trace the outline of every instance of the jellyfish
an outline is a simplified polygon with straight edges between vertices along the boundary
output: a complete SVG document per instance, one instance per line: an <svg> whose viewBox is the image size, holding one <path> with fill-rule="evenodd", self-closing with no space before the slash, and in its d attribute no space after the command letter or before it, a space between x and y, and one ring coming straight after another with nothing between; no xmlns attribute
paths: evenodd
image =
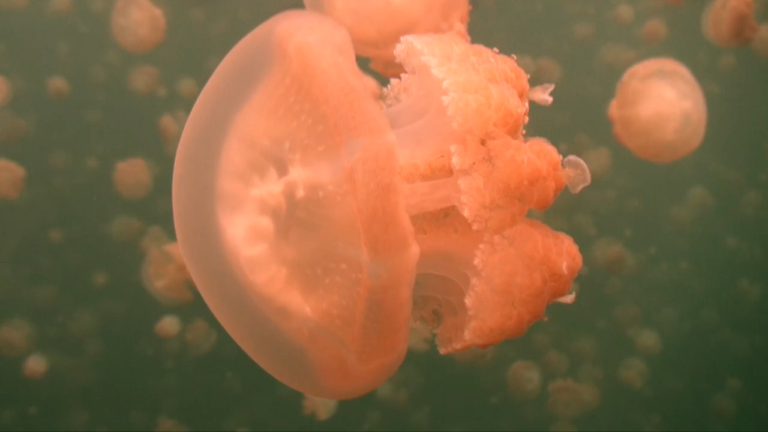
<svg viewBox="0 0 768 432"><path fill-rule="evenodd" d="M145 288L158 302L167 305L175 305L193 302L194 297L188 286L190 278L177 242L167 242L160 243L149 243L145 249L146 253L142 267L142 281Z"/></svg>
<svg viewBox="0 0 768 432"><path fill-rule="evenodd" d="M11 83L9 79L2 75L0 75L0 108L10 103L13 97L13 88Z"/></svg>
<svg viewBox="0 0 768 432"><path fill-rule="evenodd" d="M394 59L394 51L402 36L414 34L452 32L469 41L467 27L470 9L469 0L411 0L406 2L395 0L360 0L353 2L345 0L304 0L306 9L327 15L343 25L351 37L356 55L371 59L370 68L386 77L396 77L403 72L402 66Z"/></svg>
<svg viewBox="0 0 768 432"><path fill-rule="evenodd" d="M57 100L62 100L67 98L71 92L71 87L67 79L60 75L55 75L47 78L46 83L47 92L52 99Z"/></svg>
<svg viewBox="0 0 768 432"><path fill-rule="evenodd" d="M17 200L25 188L27 172L24 168L14 161L0 157L0 201L5 200Z"/></svg>
<svg viewBox="0 0 768 432"><path fill-rule="evenodd" d="M608 109L608 116L613 126L613 134L616 140L633 153L636 157L659 164L665 164L684 158L696 150L701 144L706 132L707 112L706 101L702 90L696 79L682 63L670 58L651 58L636 64L625 72L617 85L616 94Z"/></svg>
<svg viewBox="0 0 768 432"><path fill-rule="evenodd" d="M534 399L540 394L542 387L542 377L541 368L534 362L526 360L518 360L510 366L506 375L508 388L509 392L518 399Z"/></svg>
<svg viewBox="0 0 768 432"><path fill-rule="evenodd" d="M749 44L757 33L758 25L754 17L754 0L714 0L703 10L701 23L704 36L713 44L722 47L737 47Z"/></svg>
<svg viewBox="0 0 768 432"><path fill-rule="evenodd" d="M113 7L111 18L111 28L112 36L125 51L135 54L146 54L154 50L165 39L166 25L166 19L163 11L150 0L118 0Z"/></svg>
<svg viewBox="0 0 768 432"><path fill-rule="evenodd" d="M525 333L552 302L573 303L571 285L583 262L574 239L526 216L528 209L546 210L570 179L556 148L543 138L523 138L529 108L527 76L514 59L450 33L403 36L393 55L406 73L386 86L379 104L355 63L355 50L348 31L332 19L310 11L288 11L272 17L239 42L223 60L201 92L185 126L176 155L173 178L173 210L178 243L192 277L207 305L231 336L262 368L286 385L311 396L335 400L354 398L376 389L397 371L408 349L410 326L415 321L432 329L441 354L486 348Z"/></svg>
<svg viewBox="0 0 768 432"><path fill-rule="evenodd" d="M116 163L112 175L113 185L115 189L121 197L127 200L138 200L147 196L151 191L153 187L153 176L146 161L141 158L130 158Z"/></svg>

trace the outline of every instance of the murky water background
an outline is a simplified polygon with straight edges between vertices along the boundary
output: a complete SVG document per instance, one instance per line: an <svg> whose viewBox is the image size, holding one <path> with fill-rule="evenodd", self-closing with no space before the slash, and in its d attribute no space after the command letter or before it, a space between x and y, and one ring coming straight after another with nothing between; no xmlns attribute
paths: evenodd
<svg viewBox="0 0 768 432"><path fill-rule="evenodd" d="M114 219L128 216L173 235L170 187L173 162L157 126L163 113L188 113L195 101L179 96L177 81L191 77L201 89L218 62L241 37L279 10L302 7L300 1L210 0L157 0L168 20L167 38L147 56L124 53L109 35L110 1L74 0L72 11L52 12L52 1L33 0L19 12L0 7L0 73L13 82L13 101L0 111L0 154L27 169L26 187L18 201L0 201L0 325L10 330L0 334L0 430L260 430L264 429L465 430L544 430L571 427L583 430L760 430L768 426L765 297L761 295L768 280L768 187L768 61L747 48L723 49L709 44L701 34L700 16L706 2L690 0L677 7L661 1L634 1L635 20L623 26L610 16L620 2L584 0L527 2L507 0L474 1L469 30L474 41L533 62L547 56L561 67L553 107L532 107L528 135L548 137L565 154L599 152L609 168L579 195L562 194L554 206L537 217L573 236L586 258L576 304L550 306L547 321L535 324L525 336L482 352L443 357L433 350L411 353L386 389L356 400L340 402L334 416L323 422L302 413L303 396L275 381L250 360L227 335L199 297L189 305L163 306L142 286L140 235L126 242L115 238ZM709 110L708 133L700 149L688 158L662 167L638 160L614 141L605 112L621 73L635 61L659 55L674 57L688 66L704 88ZM144 200L125 201L114 191L111 175L116 162L133 157L145 158L154 174L154 188ZM599 390L598 404L567 423L553 413L553 404L565 396L546 389L549 382L569 378ZM543 370L544 388L534 400L519 401L508 391L507 370L517 360L535 360ZM141 97L126 82L131 69L144 63L157 67L165 90ZM670 36L656 47L644 44L639 33L646 19L663 17ZM155 324L166 314L176 314L188 328L170 341L156 336ZM62 101L51 98L45 81L56 74L66 79L72 90ZM24 375L24 361L34 352L44 357L49 367L42 377ZM217 336L205 349L196 348L188 330L194 321ZM26 132L10 140L15 123L15 115L26 124ZM765 2L758 2L757 21L768 20ZM592 28L593 38L577 38L578 29ZM533 71L532 84L545 82ZM605 245L615 247L606 258Z"/></svg>

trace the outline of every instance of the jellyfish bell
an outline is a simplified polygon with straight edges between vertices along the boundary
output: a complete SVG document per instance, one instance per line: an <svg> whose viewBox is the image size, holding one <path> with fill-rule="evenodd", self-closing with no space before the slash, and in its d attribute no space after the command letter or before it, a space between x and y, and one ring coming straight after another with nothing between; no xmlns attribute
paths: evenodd
<svg viewBox="0 0 768 432"><path fill-rule="evenodd" d="M609 106L607 114L613 126L613 134L617 141L632 152L636 157L659 164L665 164L684 158L696 150L701 144L706 132L707 112L706 102L702 89L694 76L682 63L670 58L651 58L635 64L624 73L616 87L616 94Z"/></svg>
<svg viewBox="0 0 768 432"><path fill-rule="evenodd" d="M387 121L356 68L353 46L345 30L332 20L308 11L287 11L271 18L240 41L222 61L200 94L186 124L177 153L173 181L174 220L181 250L202 297L228 332L261 367L288 386L314 396L332 399L352 398L373 390L393 375L406 354L410 319L411 289L417 252L411 227L398 196L393 145Z"/></svg>

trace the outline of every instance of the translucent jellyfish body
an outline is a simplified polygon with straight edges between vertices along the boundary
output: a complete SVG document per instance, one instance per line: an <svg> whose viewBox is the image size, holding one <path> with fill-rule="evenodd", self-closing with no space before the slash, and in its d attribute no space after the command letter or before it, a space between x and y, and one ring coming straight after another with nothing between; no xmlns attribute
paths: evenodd
<svg viewBox="0 0 768 432"><path fill-rule="evenodd" d="M377 388L396 372L408 349L410 326L414 319L431 328L442 354L489 346L524 333L552 301L571 302L570 287L581 266L581 255L572 239L524 216L529 208L545 210L567 184L579 185L586 179L579 163L564 168L562 158L547 140L522 138L528 114L528 80L514 59L451 34L404 36L393 55L407 73L386 87L383 106L371 96L370 83L356 66L352 38L336 21L311 11L288 11L275 16L254 30L230 51L201 92L185 126L176 155L173 184L174 221L181 252L202 297L231 336L263 368L286 385L312 396L336 400L360 396Z"/></svg>
<svg viewBox="0 0 768 432"><path fill-rule="evenodd" d="M705 135L707 119L706 101L702 90L694 75L681 63L671 58L652 58L636 64L625 72L616 87L616 93L608 108L608 116L613 126L613 134L617 141L639 158L661 164L672 162L686 157L699 147Z"/></svg>

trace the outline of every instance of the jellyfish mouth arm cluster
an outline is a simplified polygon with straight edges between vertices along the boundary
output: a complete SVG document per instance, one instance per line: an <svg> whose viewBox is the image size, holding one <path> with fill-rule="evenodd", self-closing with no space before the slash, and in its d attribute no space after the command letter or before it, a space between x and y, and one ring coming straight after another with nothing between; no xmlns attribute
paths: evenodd
<svg viewBox="0 0 768 432"><path fill-rule="evenodd" d="M572 292L564 296L557 298L552 301L565 304L573 304L576 300L576 292Z"/></svg>

